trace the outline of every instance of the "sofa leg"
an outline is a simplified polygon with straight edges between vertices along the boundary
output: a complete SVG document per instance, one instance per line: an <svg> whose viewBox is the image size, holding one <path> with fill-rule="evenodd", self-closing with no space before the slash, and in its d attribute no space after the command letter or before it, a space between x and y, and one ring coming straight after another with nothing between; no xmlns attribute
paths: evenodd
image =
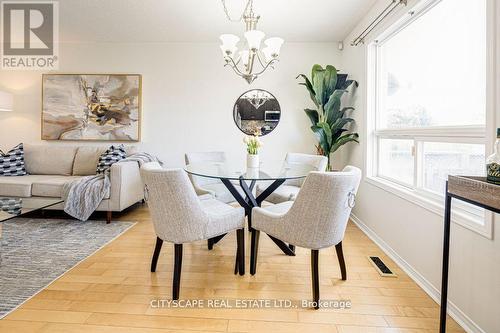
<svg viewBox="0 0 500 333"><path fill-rule="evenodd" d="M107 211L106 223L109 224L111 222L112 218L112 211Z"/></svg>

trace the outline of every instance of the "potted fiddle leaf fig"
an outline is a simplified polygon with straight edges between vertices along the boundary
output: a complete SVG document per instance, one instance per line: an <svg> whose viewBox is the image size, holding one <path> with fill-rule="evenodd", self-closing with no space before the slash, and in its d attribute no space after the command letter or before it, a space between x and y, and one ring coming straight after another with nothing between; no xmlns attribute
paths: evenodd
<svg viewBox="0 0 500 333"><path fill-rule="evenodd" d="M304 85L308 90L310 97L316 108L308 108L304 110L312 124L311 128L317 139L318 143L316 146L318 154L328 157L328 169L331 170L330 156L342 146L349 142L358 142L358 133L349 132L348 126L355 121L346 114L355 109L352 107L343 107L341 98L353 84L357 87L358 85L357 81L347 79L347 74L339 74L337 69L334 66L328 65L324 68L320 65L316 64L312 68L311 76L310 80L305 74L298 75L297 78L301 77L305 80L299 85Z"/></svg>

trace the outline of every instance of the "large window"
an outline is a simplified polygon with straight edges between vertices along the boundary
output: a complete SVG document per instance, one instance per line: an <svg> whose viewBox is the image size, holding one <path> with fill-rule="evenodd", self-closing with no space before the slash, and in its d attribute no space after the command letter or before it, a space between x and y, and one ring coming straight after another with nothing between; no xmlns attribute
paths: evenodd
<svg viewBox="0 0 500 333"><path fill-rule="evenodd" d="M369 175L371 179L435 203L442 204L448 174L485 175L485 130L487 103L487 22L486 0L442 0L429 2L418 11L412 13L381 36L371 46L371 106L368 129L369 143ZM469 218L480 225L485 223L483 211L464 204L458 207Z"/></svg>

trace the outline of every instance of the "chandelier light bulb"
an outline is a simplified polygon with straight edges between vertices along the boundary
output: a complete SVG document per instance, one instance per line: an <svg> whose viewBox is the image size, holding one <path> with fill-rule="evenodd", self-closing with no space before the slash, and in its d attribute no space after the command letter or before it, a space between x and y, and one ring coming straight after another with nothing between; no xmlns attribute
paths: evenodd
<svg viewBox="0 0 500 333"><path fill-rule="evenodd" d="M274 59L272 51L269 47L266 47L261 50L261 51L265 58L265 61L268 62L269 62Z"/></svg>
<svg viewBox="0 0 500 333"><path fill-rule="evenodd" d="M256 51L260 49L260 46L262 41L265 36L265 33L261 31L255 30L246 31L244 35L247 41L249 49L255 52Z"/></svg>
<svg viewBox="0 0 500 333"><path fill-rule="evenodd" d="M236 46L240 39L238 36L231 34L224 34L220 36L220 40L222 41L222 46L225 52L229 50L231 51L238 46Z"/></svg>
<svg viewBox="0 0 500 333"><path fill-rule="evenodd" d="M273 37L268 39L264 41L265 45L270 49L269 53L270 52L273 58L275 58L279 56L281 47L283 45L284 41L282 38L277 37Z"/></svg>
<svg viewBox="0 0 500 333"><path fill-rule="evenodd" d="M223 57L229 57L233 58L237 51L237 49L238 48L234 47L231 49L225 47L221 45L220 47L223 54Z"/></svg>

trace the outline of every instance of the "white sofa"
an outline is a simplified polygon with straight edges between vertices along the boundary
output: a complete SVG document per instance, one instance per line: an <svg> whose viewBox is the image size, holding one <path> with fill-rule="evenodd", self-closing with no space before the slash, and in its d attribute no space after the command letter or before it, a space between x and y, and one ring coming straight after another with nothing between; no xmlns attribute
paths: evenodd
<svg viewBox="0 0 500 333"><path fill-rule="evenodd" d="M107 146L100 147L92 146L78 146L30 145L24 145L25 157L25 165L28 175L15 177L0 177L0 196L17 197L61 197L63 185L67 182L81 177L95 174L99 156L106 150ZM97 211L107 211L107 223L111 221L112 213L121 211L144 199L143 186L140 175L138 163L134 162L124 162L112 165L110 174L111 186L110 196L102 201ZM63 203L50 208L63 210ZM127 154L133 153L134 147L128 147Z"/></svg>

